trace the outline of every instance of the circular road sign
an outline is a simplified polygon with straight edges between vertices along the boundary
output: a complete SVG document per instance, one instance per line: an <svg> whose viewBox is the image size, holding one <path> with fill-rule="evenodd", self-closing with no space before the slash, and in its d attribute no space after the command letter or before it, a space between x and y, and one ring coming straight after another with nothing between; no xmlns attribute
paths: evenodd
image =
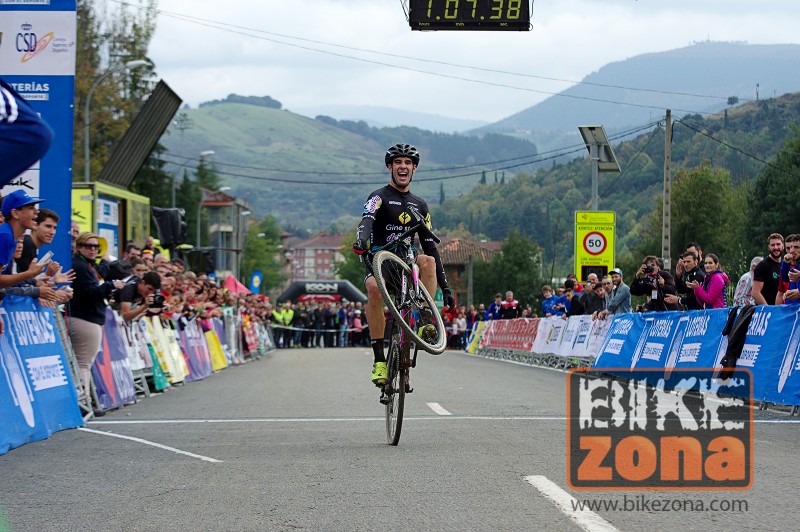
<svg viewBox="0 0 800 532"><path fill-rule="evenodd" d="M584 250L591 255L598 255L604 252L607 246L606 236L598 232L590 232L584 237L583 244Z"/></svg>

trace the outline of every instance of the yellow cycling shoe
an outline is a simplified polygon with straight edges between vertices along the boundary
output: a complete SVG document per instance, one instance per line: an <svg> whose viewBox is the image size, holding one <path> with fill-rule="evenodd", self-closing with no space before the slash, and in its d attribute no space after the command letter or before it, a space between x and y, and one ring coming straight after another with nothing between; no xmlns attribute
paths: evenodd
<svg viewBox="0 0 800 532"><path fill-rule="evenodd" d="M376 362L373 366L373 370L371 378L372 382L377 386L381 386L385 385L388 381L387 372L387 366L386 362Z"/></svg>

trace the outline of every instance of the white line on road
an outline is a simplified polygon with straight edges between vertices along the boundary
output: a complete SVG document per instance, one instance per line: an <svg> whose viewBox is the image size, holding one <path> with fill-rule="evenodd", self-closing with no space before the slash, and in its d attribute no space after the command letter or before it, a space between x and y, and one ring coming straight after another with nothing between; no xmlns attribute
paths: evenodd
<svg viewBox="0 0 800 532"><path fill-rule="evenodd" d="M212 458L196 454L171 447L146 440L139 438L117 434L85 428L77 428L81 431L128 440L152 446L179 454L180 454L206 461L214 463L222 463L222 461Z"/></svg>
<svg viewBox="0 0 800 532"><path fill-rule="evenodd" d="M584 509L576 510L577 500L557 485L544 476L539 475L525 476L525 480L533 486L547 498L551 500L562 512L584 530L588 532L618 532L617 528L597 514L589 510Z"/></svg>
<svg viewBox="0 0 800 532"><path fill-rule="evenodd" d="M144 419L138 420L126 419L122 420L90 420L89 425L143 425L200 424L204 423L213 424L248 423L290 423L331 422L335 423L344 422L369 422L382 421L386 418L382 417L337 417L315 418L243 418L221 419L162 419L148 420ZM451 420L484 421L552 421L562 422L568 419L564 416L454 416L404 416L405 420L425 421L446 419Z"/></svg>
<svg viewBox="0 0 800 532"><path fill-rule="evenodd" d="M204 423L215 424L246 423L275 423L342 422L366 422L383 421L384 417L371 416L370 417L280 418L241 418L219 419L141 419L99 420L93 419L87 423L91 425L141 425L200 424ZM567 420L567 416L451 416L404 416L404 419L419 421L449 419L447 420L482 421L553 421L562 422ZM757 424L800 424L800 419L783 419L765 420L753 420Z"/></svg>
<svg viewBox="0 0 800 532"><path fill-rule="evenodd" d="M452 416L452 414L438 403L434 402L426 403L428 407L436 413L441 416Z"/></svg>

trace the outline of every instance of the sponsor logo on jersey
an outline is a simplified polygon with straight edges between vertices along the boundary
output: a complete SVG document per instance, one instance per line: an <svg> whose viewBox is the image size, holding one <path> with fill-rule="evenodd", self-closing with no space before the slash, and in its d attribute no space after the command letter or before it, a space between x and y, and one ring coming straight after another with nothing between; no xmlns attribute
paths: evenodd
<svg viewBox="0 0 800 532"><path fill-rule="evenodd" d="M380 207L382 203L381 197L376 195L368 199L369 200L365 203L364 210L364 214L374 214Z"/></svg>
<svg viewBox="0 0 800 532"><path fill-rule="evenodd" d="M398 219L399 219L401 223L406 224L411 220L411 216L406 212L404 212L399 215Z"/></svg>
<svg viewBox="0 0 800 532"><path fill-rule="evenodd" d="M402 203L397 201L391 201L391 199L388 203L391 205L402 205Z"/></svg>
<svg viewBox="0 0 800 532"><path fill-rule="evenodd" d="M431 227L431 220L430 213L427 213L424 220L426 226L429 230Z"/></svg>

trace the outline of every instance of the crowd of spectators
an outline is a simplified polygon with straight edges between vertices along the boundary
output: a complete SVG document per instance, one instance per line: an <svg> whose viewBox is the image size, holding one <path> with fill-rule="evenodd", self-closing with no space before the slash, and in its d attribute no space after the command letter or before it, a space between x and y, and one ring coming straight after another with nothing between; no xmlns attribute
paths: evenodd
<svg viewBox="0 0 800 532"><path fill-rule="evenodd" d="M354 302L345 300L333 301L320 301L309 300L296 302L284 301L271 311L270 318L278 348L312 348L335 347L369 346L368 326L362 302ZM388 309L384 309L384 314L388 314Z"/></svg>

